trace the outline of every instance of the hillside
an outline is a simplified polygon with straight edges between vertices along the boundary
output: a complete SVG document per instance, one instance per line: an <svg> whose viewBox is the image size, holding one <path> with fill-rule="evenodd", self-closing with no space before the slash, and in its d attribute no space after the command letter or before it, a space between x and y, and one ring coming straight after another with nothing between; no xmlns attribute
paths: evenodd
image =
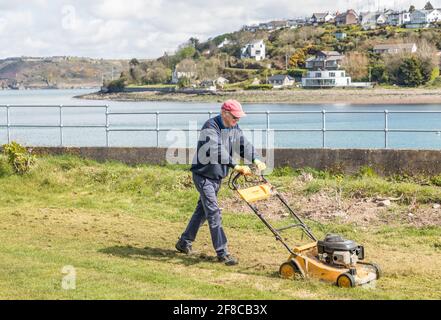
<svg viewBox="0 0 441 320"><path fill-rule="evenodd" d="M103 79L108 80L112 78L112 71L114 78L118 78L121 72L128 68L128 60L108 60L73 57L51 57L43 58L21 57L19 58L8 58L0 61L0 88L69 88L92 87L98 87L102 85Z"/></svg>
<svg viewBox="0 0 441 320"><path fill-rule="evenodd" d="M439 73L441 42L441 29L437 26L421 29L409 29L392 26L384 26L365 30L359 25L348 25L338 26L329 23L316 26L309 25L268 31L264 30L250 31L243 30L217 36L203 42L191 37L188 42L181 45L174 55L165 55L147 63L134 63L122 74L126 84L138 85L168 83L172 80L172 71L176 70L180 87L188 87L196 85L202 85L204 81L215 79L221 75L230 82L223 89L233 90L246 88L257 83L267 83L269 76L277 74L288 74L299 80L306 72L305 61L320 51L336 51L344 55L341 67L356 82L375 82L380 84L413 87L440 82ZM373 49L376 44L402 44L404 43L415 43L418 51L410 53L388 54L375 53ZM258 40L263 40L265 47L265 59L258 61L252 58L241 58L241 50L248 44Z"/></svg>

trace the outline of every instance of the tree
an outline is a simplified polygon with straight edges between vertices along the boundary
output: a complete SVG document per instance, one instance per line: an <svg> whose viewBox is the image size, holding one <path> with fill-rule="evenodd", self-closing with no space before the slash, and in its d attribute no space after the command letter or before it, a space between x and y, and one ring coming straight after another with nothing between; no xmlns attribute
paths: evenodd
<svg viewBox="0 0 441 320"><path fill-rule="evenodd" d="M140 64L138 60L135 58L134 58L130 60L129 65L132 66L136 66Z"/></svg>
<svg viewBox="0 0 441 320"><path fill-rule="evenodd" d="M345 57L342 62L342 67L346 70L347 74L355 80L363 80L368 78L368 70L369 60L366 54L361 52L354 51L346 53Z"/></svg>
<svg viewBox="0 0 441 320"><path fill-rule="evenodd" d="M433 10L434 8L430 2L429 0L425 5L424 8L424 10Z"/></svg>
<svg viewBox="0 0 441 320"><path fill-rule="evenodd" d="M410 86L420 86L423 82L423 76L421 73L421 68L419 60L415 56L411 56L404 59L402 63L399 67L397 71L397 81L399 85Z"/></svg>
<svg viewBox="0 0 441 320"><path fill-rule="evenodd" d="M380 63L374 64L371 68L371 80L375 82L382 83L386 83L390 80L389 79L386 68L383 62L378 62Z"/></svg>
<svg viewBox="0 0 441 320"><path fill-rule="evenodd" d="M411 12L411 13L415 11L415 7L416 6L412 5L410 6L408 11Z"/></svg>
<svg viewBox="0 0 441 320"><path fill-rule="evenodd" d="M289 63L290 67L294 68L303 67L305 66L305 61L306 57L305 50L302 48L298 49L297 49L291 57L289 61Z"/></svg>

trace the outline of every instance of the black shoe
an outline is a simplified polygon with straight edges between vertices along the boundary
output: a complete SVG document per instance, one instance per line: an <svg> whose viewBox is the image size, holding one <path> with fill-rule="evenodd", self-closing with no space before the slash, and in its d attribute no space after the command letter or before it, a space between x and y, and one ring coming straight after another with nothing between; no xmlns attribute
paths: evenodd
<svg viewBox="0 0 441 320"><path fill-rule="evenodd" d="M225 265L230 266L236 265L238 264L238 260L232 256L228 254L224 256L218 256L218 260L219 262L223 262Z"/></svg>
<svg viewBox="0 0 441 320"><path fill-rule="evenodd" d="M178 241L175 246L176 249L180 252L188 255L192 254L192 246L190 245L183 245L181 241Z"/></svg>

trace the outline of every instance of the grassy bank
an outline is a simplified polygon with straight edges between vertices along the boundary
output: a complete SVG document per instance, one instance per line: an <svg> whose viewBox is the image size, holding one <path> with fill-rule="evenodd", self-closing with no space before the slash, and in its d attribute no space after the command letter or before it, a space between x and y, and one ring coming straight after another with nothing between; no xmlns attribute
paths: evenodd
<svg viewBox="0 0 441 320"><path fill-rule="evenodd" d="M147 166L131 167L115 162L102 164L73 157L41 157L32 171L24 176L13 175L4 158L0 157L0 269L0 299L7 299L404 299L441 299L441 224L435 218L417 222L401 217L411 209L416 219L423 208L441 200L441 191L436 178L424 179L405 177L381 178L366 170L357 176L347 177L309 170L298 172L286 169L277 170L270 178L306 219L319 238L329 231L338 232L365 245L368 259L381 265L385 275L372 287L347 290L313 280L289 281L280 279L277 274L278 267L289 256L254 215L249 212L226 186L221 189L220 202L224 208L223 219L231 250L240 260L239 266L229 267L215 262L207 226L202 227L194 248L200 253L190 257L175 252L174 245L192 213L198 196L194 189L189 172L183 167L169 167ZM402 198L380 213L381 218L368 223L355 220L342 220L341 216L320 216L319 211L307 204L307 199L318 197L337 199L342 207L353 201L360 201L377 195L395 197L402 194ZM73 266L76 271L76 290L62 290L63 266ZM272 216L272 221L277 224L285 222L283 216ZM309 179L303 179L305 171L310 173ZM313 211L319 215L309 215Z"/></svg>

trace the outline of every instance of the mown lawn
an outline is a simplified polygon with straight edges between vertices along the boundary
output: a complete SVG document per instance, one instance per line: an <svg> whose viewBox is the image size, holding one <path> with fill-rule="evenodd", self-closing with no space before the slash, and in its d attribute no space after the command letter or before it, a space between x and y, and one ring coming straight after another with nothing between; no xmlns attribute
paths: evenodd
<svg viewBox="0 0 441 320"><path fill-rule="evenodd" d="M227 267L215 261L207 226L202 227L194 247L200 253L189 257L175 252L174 245L192 213L198 196L192 185L190 175L186 168L150 166L131 167L118 163L99 163L70 156L40 158L32 171L24 176L13 175L4 158L0 157L0 276L0 299L441 299L441 227L435 225L423 227L394 223L360 227L341 223L308 221L317 236L322 237L329 231L336 231L365 245L368 259L381 265L384 276L372 286L352 289L343 289L314 280L301 280L291 281L280 279L277 273L279 266L289 255L251 212L224 211L223 219L231 250L240 260L239 266ZM421 201L426 201L428 197L438 198L441 192L437 186L424 187L417 184L400 189L401 184L410 182L393 182L360 176L344 184L343 196L350 196L353 187L374 193L378 187L384 195L390 186L418 197L421 191ZM314 179L315 187L304 190L305 195L341 181L331 176L325 176ZM62 272L66 266L73 266L76 273L75 289L62 289L63 277L71 276ZM269 178L288 189L293 175L279 171ZM232 196L232 192L224 185L220 196L221 200Z"/></svg>

